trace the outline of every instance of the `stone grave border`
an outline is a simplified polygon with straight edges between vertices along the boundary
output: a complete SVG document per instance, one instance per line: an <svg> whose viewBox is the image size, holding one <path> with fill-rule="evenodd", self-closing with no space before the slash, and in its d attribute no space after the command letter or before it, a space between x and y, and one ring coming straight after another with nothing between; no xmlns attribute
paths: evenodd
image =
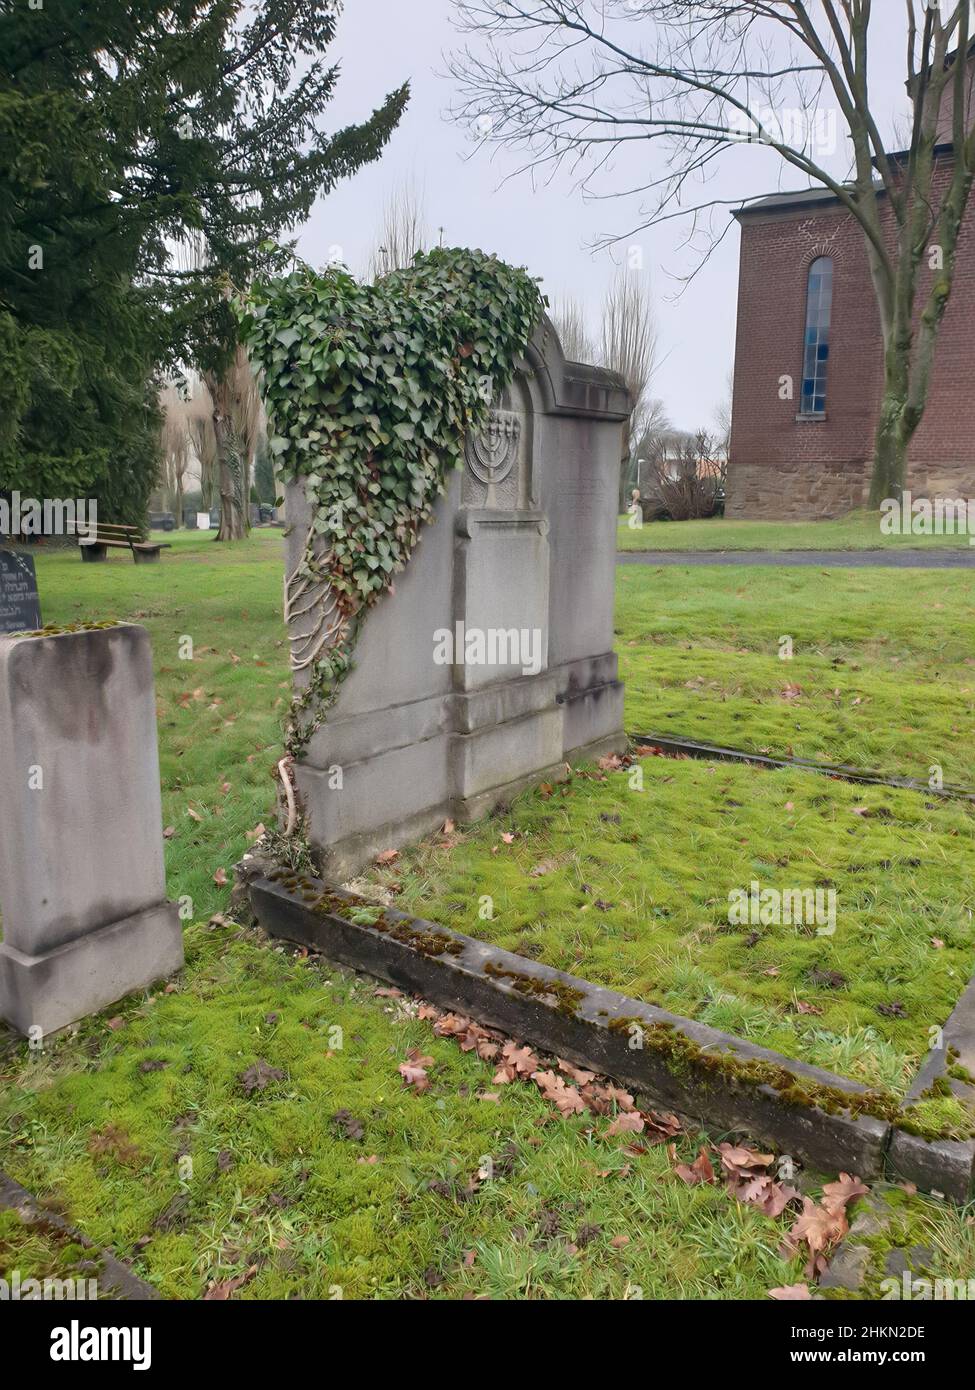
<svg viewBox="0 0 975 1390"><path fill-rule="evenodd" d="M798 757L775 757L741 749L722 747L671 734L633 733L628 736L633 749L657 748L666 756L747 764L767 770L789 770L810 771L852 783L908 790L930 797L975 802L975 787L950 784L935 789L912 778L891 777L879 772L836 764L828 764Z"/></svg>
<svg viewBox="0 0 975 1390"><path fill-rule="evenodd" d="M963 1204L971 1197L975 1180L975 1140L927 1140L898 1125L898 1118L872 1113L873 1093L861 1084L406 913L372 904L316 878L269 865L253 854L236 867L255 917L269 936L301 945L336 962L374 976L634 1088L659 1105L707 1128L749 1135L821 1171L854 1173L863 1180L905 1180ZM943 1030L943 1046L928 1053L904 1102L912 1101L944 1075L958 1048L969 1055L975 1043L975 976L963 992ZM380 914L373 924L357 923L342 914L355 907ZM959 1095L971 1089L961 1081L949 1082Z"/></svg>
<svg viewBox="0 0 975 1390"><path fill-rule="evenodd" d="M115 1300L156 1301L163 1297L156 1288L137 1276L107 1248L98 1247L83 1233L66 1221L58 1212L44 1208L24 1187L0 1170L0 1210L14 1210L27 1227L48 1228L72 1243L80 1245L90 1253L91 1272L79 1277L71 1274L48 1276L55 1279L92 1278L97 1280L100 1292Z"/></svg>

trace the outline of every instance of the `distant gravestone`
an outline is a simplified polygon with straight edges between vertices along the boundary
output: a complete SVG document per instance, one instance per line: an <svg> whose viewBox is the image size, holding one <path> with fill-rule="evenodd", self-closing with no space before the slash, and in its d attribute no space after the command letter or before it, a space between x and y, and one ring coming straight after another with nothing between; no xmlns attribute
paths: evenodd
<svg viewBox="0 0 975 1390"><path fill-rule="evenodd" d="M0 633L38 630L41 626L41 615L34 563L31 557L17 552L0 549Z"/></svg>

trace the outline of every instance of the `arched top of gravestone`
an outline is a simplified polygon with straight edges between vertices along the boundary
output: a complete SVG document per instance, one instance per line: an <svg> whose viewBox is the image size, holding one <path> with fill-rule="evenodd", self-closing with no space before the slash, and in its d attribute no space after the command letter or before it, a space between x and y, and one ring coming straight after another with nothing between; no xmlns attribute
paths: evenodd
<svg viewBox="0 0 975 1390"><path fill-rule="evenodd" d="M545 413L572 415L576 417L622 421L629 416L631 408L630 396L622 377L609 369L567 360L555 328L548 316L543 315L527 348L524 361L518 368L536 387L540 399L535 405Z"/></svg>

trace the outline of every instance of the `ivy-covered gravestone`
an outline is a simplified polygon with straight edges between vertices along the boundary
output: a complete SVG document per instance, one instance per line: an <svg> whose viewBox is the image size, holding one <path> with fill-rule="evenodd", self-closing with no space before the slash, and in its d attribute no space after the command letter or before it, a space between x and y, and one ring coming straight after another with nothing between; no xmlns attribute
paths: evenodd
<svg viewBox="0 0 975 1390"><path fill-rule="evenodd" d="M253 291L242 318L254 365L263 369L265 396L286 497L287 543L286 609L296 692L288 738L305 832L330 878L345 879L378 853L423 835L446 821L475 820L525 786L563 777L566 764L622 748L622 689L612 648L618 481L622 426L630 407L624 383L611 372L566 361L533 280L480 253L436 251L373 286L360 286L346 272L304 273Z"/></svg>

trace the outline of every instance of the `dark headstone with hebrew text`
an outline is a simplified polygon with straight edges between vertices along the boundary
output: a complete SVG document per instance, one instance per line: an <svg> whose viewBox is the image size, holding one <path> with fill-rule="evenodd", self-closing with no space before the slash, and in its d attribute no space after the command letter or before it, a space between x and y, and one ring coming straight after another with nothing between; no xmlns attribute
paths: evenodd
<svg viewBox="0 0 975 1390"><path fill-rule="evenodd" d="M28 555L0 548L0 633L38 630L41 626L40 605L33 559Z"/></svg>

